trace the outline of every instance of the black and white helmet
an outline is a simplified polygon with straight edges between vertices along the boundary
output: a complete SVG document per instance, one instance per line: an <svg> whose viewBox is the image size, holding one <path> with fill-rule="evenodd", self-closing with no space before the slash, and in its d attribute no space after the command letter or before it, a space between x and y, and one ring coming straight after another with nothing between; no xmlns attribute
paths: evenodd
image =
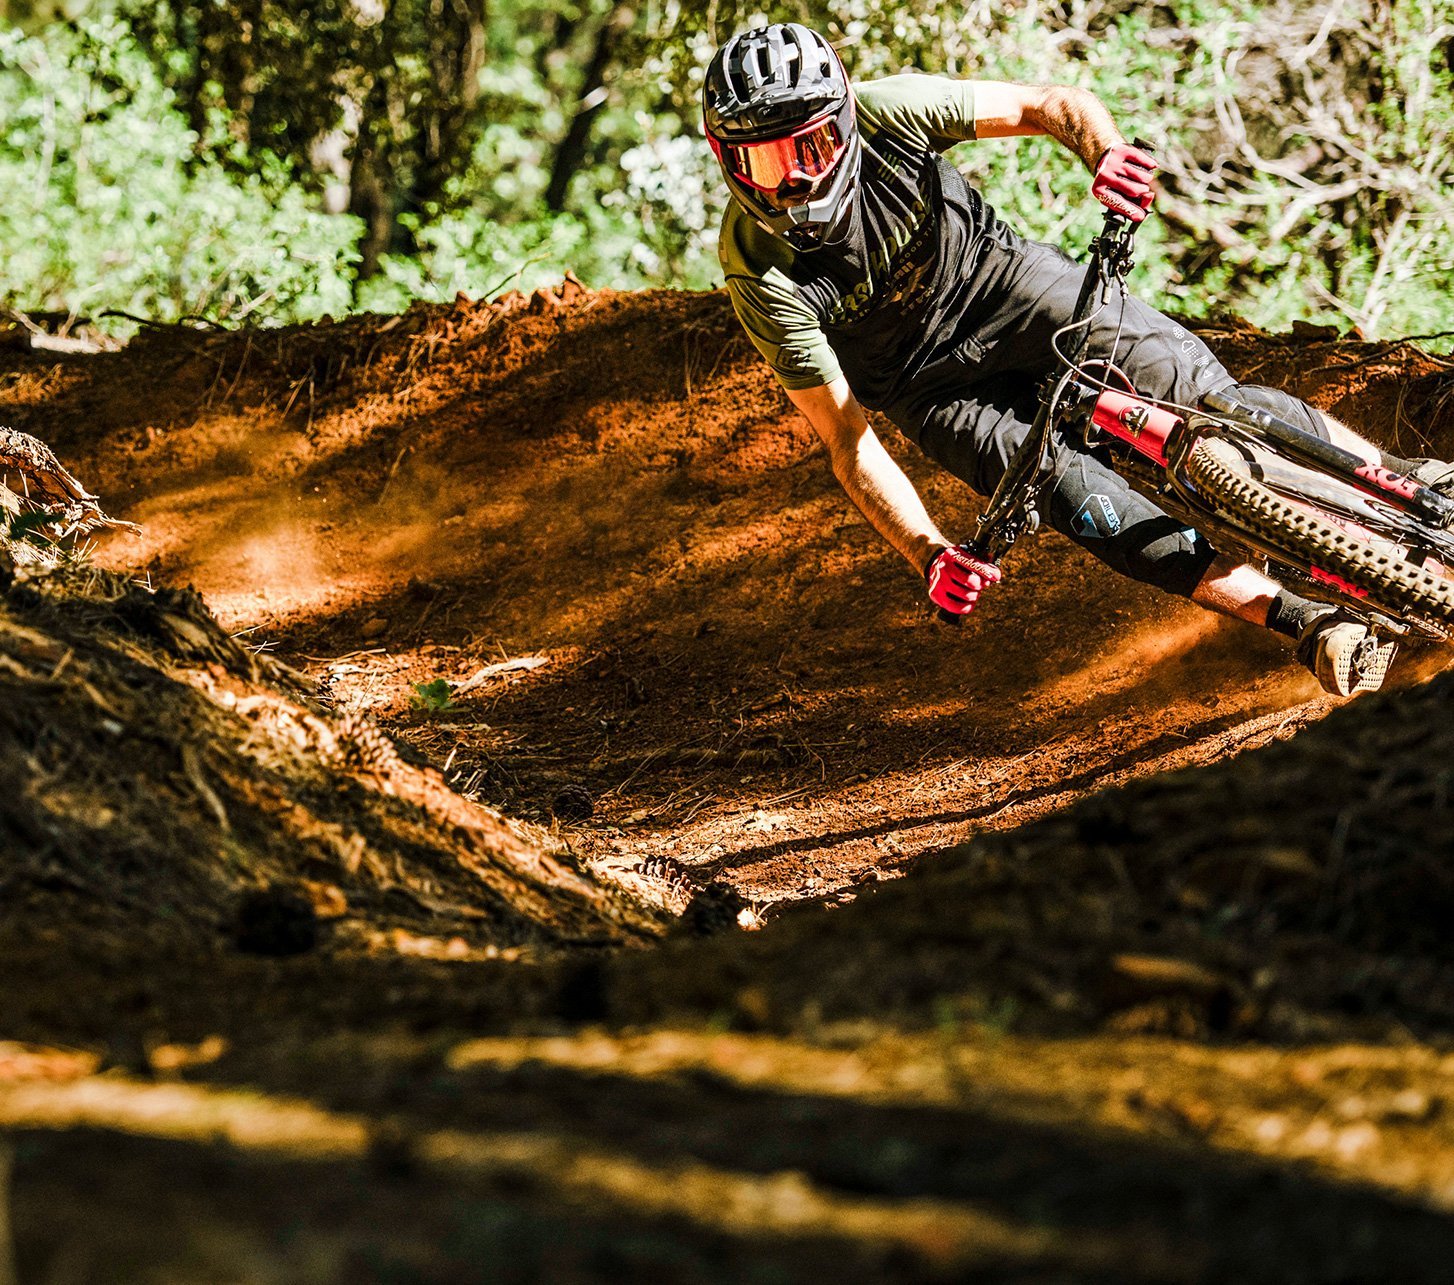
<svg viewBox="0 0 1454 1285"><path fill-rule="evenodd" d="M824 37L799 23L777 24L735 36L719 49L707 71L703 96L706 133L735 199L759 222L800 250L819 245L847 208L857 185L862 150L846 70Z"/></svg>

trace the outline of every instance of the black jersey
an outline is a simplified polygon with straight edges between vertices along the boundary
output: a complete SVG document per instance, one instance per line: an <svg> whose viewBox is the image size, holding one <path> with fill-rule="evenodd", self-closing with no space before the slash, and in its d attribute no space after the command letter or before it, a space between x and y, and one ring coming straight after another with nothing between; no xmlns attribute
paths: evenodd
<svg viewBox="0 0 1454 1285"><path fill-rule="evenodd" d="M977 297L984 291L983 248L1012 235L940 153L974 136L973 83L920 75L900 75L854 87L863 152L859 189L847 218L829 243L800 253L759 225L734 202L724 219L719 250L729 292L739 319L786 389L804 389L822 385L842 374L862 404L880 408L902 400L911 380L942 363L971 336Z"/></svg>

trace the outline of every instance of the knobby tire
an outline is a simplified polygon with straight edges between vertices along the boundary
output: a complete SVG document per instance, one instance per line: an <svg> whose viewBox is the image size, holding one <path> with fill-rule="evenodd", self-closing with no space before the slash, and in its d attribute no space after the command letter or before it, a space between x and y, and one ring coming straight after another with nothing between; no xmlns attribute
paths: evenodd
<svg viewBox="0 0 1454 1285"><path fill-rule="evenodd" d="M1320 569L1332 573L1369 594L1370 604L1396 615L1427 619L1454 628L1454 583L1391 554L1387 550L1349 534L1290 503L1265 486L1239 472L1218 457L1210 440L1197 441L1186 462L1185 473L1206 500L1221 509L1225 517L1269 544L1303 556Z"/></svg>

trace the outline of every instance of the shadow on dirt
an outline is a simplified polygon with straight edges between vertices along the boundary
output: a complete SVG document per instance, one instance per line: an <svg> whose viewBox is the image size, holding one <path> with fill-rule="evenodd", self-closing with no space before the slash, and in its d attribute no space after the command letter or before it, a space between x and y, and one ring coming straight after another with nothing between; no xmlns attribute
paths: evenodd
<svg viewBox="0 0 1454 1285"><path fill-rule="evenodd" d="M927 862L909 879L876 887L832 914L805 909L756 939L699 948L689 974L672 951L610 964L607 1013L617 1021L707 1018L723 1010L752 1029L791 1030L894 1013L923 1024L1009 1005L1016 1026L1043 1031L1107 1028L1295 1042L1358 1034L1364 1038L1448 1037L1454 1033L1454 952L1448 932L1454 901L1454 790L1450 789L1454 731L1442 714L1454 690L1454 676L1443 675L1422 686L1356 702L1301 730L1299 735L1206 767L1159 775L1084 800L1036 824L982 835Z"/></svg>
<svg viewBox="0 0 1454 1285"><path fill-rule="evenodd" d="M120 1081L84 1096L60 1084L30 1095L79 1128L19 1134L11 1182L22 1279L51 1279L63 1263L84 1282L131 1261L157 1273L241 1268L305 1283L352 1280L603 1280L646 1272L662 1280L808 1279L830 1269L843 1280L1063 1280L1069 1282L1443 1280L1454 1237L1448 1217L1362 1184L1335 1181L1310 1169L1076 1124L1043 1124L973 1105L910 1105L746 1087L706 1072L642 1079L528 1062L508 1067L454 1067L421 1053L396 1062L359 1048L338 1063L313 1055L284 1076L234 1080L223 1063L204 1082L170 1086ZM160 1201L147 1185L157 1171L171 1175Z"/></svg>
<svg viewBox="0 0 1454 1285"><path fill-rule="evenodd" d="M952 635L922 619L915 580L863 530L733 328L722 298L665 295L498 309L468 305L270 336L155 337L119 358L23 370L3 390L20 423L72 448L105 495L147 521L150 565L198 582L247 642L204 628L206 647L158 660L156 633L132 629L115 660L82 619L19 600L3 631L6 691L4 964L0 1033L44 1048L0 1044L0 1127L24 1280L211 1278L238 1267L260 1280L975 1279L1054 1281L1443 1280L1451 1248L1447 1112L1454 1099L1454 963L1446 933L1454 908L1451 676L1326 714L1277 641L1125 585L1054 538L1024 550L971 629ZM625 895L600 872L665 857L791 907L758 932L628 950L669 930L670 917ZM291 878L330 925L290 958L256 957L224 930L240 892ZM1336 354L1251 345L1241 361L1290 360L1282 382L1371 405L1396 435L1403 391L1442 372L1380 368L1357 349L1358 388L1317 374ZM449 790L469 778L488 797L542 817L559 786L584 784L594 818L525 832ZM528 655L546 663L484 680L451 709L409 706L412 685ZM343 708L256 686L266 644L280 644ZM967 530L973 503L901 449L933 512ZM450 776L422 767L351 715L364 707L388 719ZM1195 768L1076 801L1095 788L1175 765Z"/></svg>

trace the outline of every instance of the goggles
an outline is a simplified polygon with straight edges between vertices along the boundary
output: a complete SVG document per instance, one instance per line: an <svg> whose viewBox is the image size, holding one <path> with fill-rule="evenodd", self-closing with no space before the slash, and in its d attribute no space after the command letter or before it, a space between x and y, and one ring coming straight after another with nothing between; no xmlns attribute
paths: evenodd
<svg viewBox="0 0 1454 1285"><path fill-rule="evenodd" d="M794 133L780 138L740 143L721 142L709 137L715 152L727 173L746 185L766 194L774 194L785 181L814 182L832 170L845 150L846 142L835 117L829 116L807 124Z"/></svg>

